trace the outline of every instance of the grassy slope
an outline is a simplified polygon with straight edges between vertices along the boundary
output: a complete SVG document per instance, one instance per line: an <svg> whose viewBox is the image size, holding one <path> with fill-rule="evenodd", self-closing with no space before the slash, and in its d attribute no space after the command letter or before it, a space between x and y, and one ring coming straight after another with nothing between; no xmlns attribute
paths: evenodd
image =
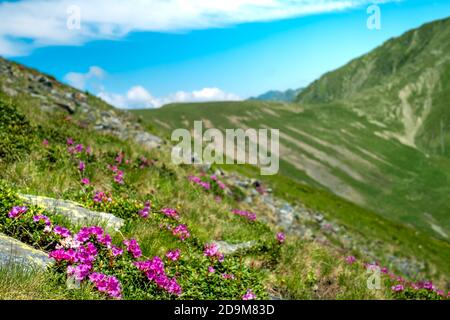
<svg viewBox="0 0 450 320"><path fill-rule="evenodd" d="M93 147L94 155L87 163L86 173L95 189L110 192L115 200L128 206L136 202L141 203L150 197L157 206L170 206L178 208L182 216L182 222L187 224L195 240L201 246L212 239L236 242L255 240L264 247L273 243L275 228L261 223L250 223L230 213L230 209L242 206L229 197L220 203L213 201L213 195L198 189L188 182L186 178L189 174L196 174L195 169L171 166L167 150L145 150L131 141L121 141L111 136L99 134L92 130L78 125L77 114L69 117L63 112L49 114L40 110L39 101L24 94L12 99L1 94L2 111L5 104L11 106L24 116L21 120L0 130L4 138L9 140L8 147L0 162L0 177L16 190L22 192L83 201L85 195L81 186L77 163L67 154L66 137L72 137L79 143ZM207 265L197 263L202 256L201 249L180 242L168 233L160 230L157 222L152 219L146 222L135 218L127 218L127 224L121 231L126 238L134 238L138 240L145 256L163 255L168 249L181 248L183 255L178 279L184 290L183 298L239 298L252 282L261 298L265 296L263 289L274 294L296 299L309 298L391 298L388 284L382 291L372 292L365 287L364 270L360 264L349 266L344 263L341 256L325 247L312 243L289 239L273 263L265 250L239 254L235 257L228 258L231 270L242 279L234 285L221 286L220 274L206 281L203 270ZM87 285L83 285L81 291L67 291L65 284L65 275L50 273L28 273L21 270L10 270L0 269L0 299L95 299L104 298ZM135 159L141 155L156 161L155 165L141 170L131 165L125 168L125 187L115 188L107 164L113 163L116 153L123 150L127 159ZM145 295L127 291L126 298L141 299L170 299L153 286ZM106 108L110 107L90 96L91 105ZM0 214L5 214L11 208L0 206ZM42 139L49 139L49 147L42 146ZM121 242L121 236L115 235L114 243ZM262 217L265 212L256 212ZM117 215L125 214L118 210Z"/></svg>

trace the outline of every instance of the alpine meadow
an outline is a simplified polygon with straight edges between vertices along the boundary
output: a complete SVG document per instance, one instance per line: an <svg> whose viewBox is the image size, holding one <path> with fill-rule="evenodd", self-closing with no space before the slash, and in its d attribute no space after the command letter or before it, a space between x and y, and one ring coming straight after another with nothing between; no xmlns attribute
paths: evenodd
<svg viewBox="0 0 450 320"><path fill-rule="evenodd" d="M83 48L98 48L136 27L139 32L155 34L152 40L165 42L165 32L182 43L191 30L216 28L223 33L231 24L261 22L263 30L251 45L257 46L274 18L264 16L267 5L256 11L265 17L258 20L244 10L236 19L225 13L224 21L216 21L222 15L208 5L205 15L209 19L190 27L191 17L178 21L178 14L166 21L163 14L170 11L171 0L159 12L149 28L137 15L122 30L115 24L92 27L82 37L67 40L62 35L35 38L36 47L17 55L0 52L0 300L448 300L450 297L450 18L431 21L393 38L299 89L272 90L262 95L247 95L244 99L216 88L214 90L180 92L157 99L137 86L123 95L110 92L104 83L115 77L92 67L87 74L69 73L68 76L42 71L37 61L45 52L47 43L81 54ZM250 147L237 157L234 152L239 146L232 145L231 156L224 144L229 129L254 132L255 137L243 137L249 144L257 142L253 155ZM199 159L208 144L202 133L216 128L215 134L221 141L214 151L224 156L216 163ZM148 59L161 59L161 65L141 73L151 74L182 67L169 59L180 53L173 50L163 58L149 55ZM173 161L178 141L173 136L189 136L184 161ZM179 305L176 313L206 316L208 306ZM139 69L132 64L139 60L137 52L114 64L119 68L130 65L124 74ZM147 42L136 33L126 38L131 52L136 44ZM113 60L106 49L95 57L106 64ZM200 48L190 47L181 53L191 58ZM215 42L210 53L216 60L217 50L227 51ZM247 35L227 40L246 48L241 42ZM55 70L47 56L42 70ZM0 29L0 50L3 40L12 38ZM119 79L117 87L136 80L130 78ZM201 81L202 75L192 74L188 82ZM106 36L85 40L103 29ZM178 85L184 80L182 75L171 80ZM177 29L171 30L171 22L176 20ZM0 4L0 17L7 6ZM200 134L193 129L202 126ZM276 11L276 17L286 11ZM278 28L288 28L287 22Z"/></svg>

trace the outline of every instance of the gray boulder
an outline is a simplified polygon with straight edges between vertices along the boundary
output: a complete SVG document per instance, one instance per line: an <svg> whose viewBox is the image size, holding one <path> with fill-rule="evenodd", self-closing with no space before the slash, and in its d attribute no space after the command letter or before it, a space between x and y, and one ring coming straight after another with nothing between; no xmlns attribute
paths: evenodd
<svg viewBox="0 0 450 320"><path fill-rule="evenodd" d="M19 194L19 197L26 202L24 203L40 206L53 213L65 216L71 223L76 224L88 225L99 224L105 225L107 228L117 230L123 226L124 220L108 213L92 211L82 207L82 205L72 201L51 198L40 196Z"/></svg>
<svg viewBox="0 0 450 320"><path fill-rule="evenodd" d="M218 248L219 252L220 252L225 255L233 254L234 253L241 250L246 250L250 249L255 246L256 242L255 241L251 241L235 244L231 244L227 242L223 241L213 241L212 243L216 244Z"/></svg>
<svg viewBox="0 0 450 320"><path fill-rule="evenodd" d="M46 253L35 249L30 246L15 239L7 236L3 234L0 234L0 266L3 267L14 266L19 265L27 269L45 269L54 262L51 260Z"/></svg>

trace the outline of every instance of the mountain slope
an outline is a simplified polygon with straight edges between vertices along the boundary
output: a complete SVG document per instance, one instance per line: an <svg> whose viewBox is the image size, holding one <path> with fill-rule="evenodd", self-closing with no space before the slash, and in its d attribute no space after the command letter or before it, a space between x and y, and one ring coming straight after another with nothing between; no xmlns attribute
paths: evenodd
<svg viewBox="0 0 450 320"><path fill-rule="evenodd" d="M295 101L297 96L301 91L303 89L299 89L293 90L294 89L289 89L285 91L281 91L273 90L269 91L256 97L249 98L248 100L258 100L267 101L286 102L293 102Z"/></svg>
<svg viewBox="0 0 450 320"><path fill-rule="evenodd" d="M354 60L342 68L324 75L299 94L296 101L306 104L319 104L342 101L344 105L373 121L381 122L388 128L380 133L397 139L404 144L414 147L419 147L425 151L450 157L450 111L447 104L450 99L450 33L450 18L427 24L417 29L412 30L397 38L392 39L363 57Z"/></svg>
<svg viewBox="0 0 450 320"><path fill-rule="evenodd" d="M390 220L413 226L436 237L448 240L450 236L450 204L447 200L450 189L450 160L447 155L449 116L450 112L446 98L449 92L450 48L447 40L450 30L450 18L428 24L389 41L372 52L325 76L301 92L298 97L299 104L279 104L259 101L171 105L155 110L136 111L145 121L162 130L183 127L192 128L194 120L205 120L205 127L228 128L279 128L281 133L281 173L311 185L325 188L346 199L377 212Z"/></svg>

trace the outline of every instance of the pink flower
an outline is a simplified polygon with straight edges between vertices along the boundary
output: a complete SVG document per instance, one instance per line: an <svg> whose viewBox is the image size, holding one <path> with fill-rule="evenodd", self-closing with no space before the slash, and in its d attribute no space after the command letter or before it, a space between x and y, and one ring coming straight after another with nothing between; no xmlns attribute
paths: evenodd
<svg viewBox="0 0 450 320"><path fill-rule="evenodd" d="M400 292L404 290L404 286L400 284L398 285L393 286L392 285L391 290L395 292Z"/></svg>
<svg viewBox="0 0 450 320"><path fill-rule="evenodd" d="M118 167L115 165L108 165L108 169L112 171L114 173L116 173L118 171Z"/></svg>
<svg viewBox="0 0 450 320"><path fill-rule="evenodd" d="M256 299L256 295L253 293L251 289L248 289L246 293L242 297L243 300L252 300Z"/></svg>
<svg viewBox="0 0 450 320"><path fill-rule="evenodd" d="M52 250L49 254L49 257L54 259L57 261L67 261L71 263L77 262L77 259L75 250L71 249L68 249L67 251L63 249L58 249L53 251Z"/></svg>
<svg viewBox="0 0 450 320"><path fill-rule="evenodd" d="M172 250L167 252L166 257L171 260L173 261L177 261L179 259L180 255L180 249L175 249L177 250Z"/></svg>
<svg viewBox="0 0 450 320"><path fill-rule="evenodd" d="M49 145L49 141L46 139L45 138L42 142L42 145L47 146Z"/></svg>
<svg viewBox="0 0 450 320"><path fill-rule="evenodd" d="M139 246L139 245L135 239L130 239L132 240L124 240L123 242L127 249L127 251L131 253L134 258L138 258L142 256L142 252Z"/></svg>
<svg viewBox="0 0 450 320"><path fill-rule="evenodd" d="M101 234L103 235L97 235L97 241L104 246L108 248L110 248L112 244L112 240L110 235L106 233Z"/></svg>
<svg viewBox="0 0 450 320"><path fill-rule="evenodd" d="M353 256L347 256L345 260L347 263L351 265L352 264L356 262L356 258Z"/></svg>
<svg viewBox="0 0 450 320"><path fill-rule="evenodd" d="M27 207L23 206L15 206L9 211L8 216L10 218L16 218L23 214L27 212Z"/></svg>
<svg viewBox="0 0 450 320"><path fill-rule="evenodd" d="M144 208L143 209L139 211L139 215L144 218L146 218L150 215L149 214L151 207L151 203L150 201L146 201L144 205Z"/></svg>
<svg viewBox="0 0 450 320"><path fill-rule="evenodd" d="M178 237L182 241L190 237L190 234L186 225L182 224L180 224L173 229L172 232L173 235Z"/></svg>
<svg viewBox="0 0 450 320"><path fill-rule="evenodd" d="M122 298L121 297L121 286L119 281L116 277L112 276L108 276L104 274L98 273L93 273L89 276L89 280L94 283L94 284L98 291L108 294L109 296L118 299Z"/></svg>
<svg viewBox="0 0 450 320"><path fill-rule="evenodd" d="M124 172L119 170L115 176L114 179L115 182L119 184L124 184L123 175L124 177Z"/></svg>
<svg viewBox="0 0 450 320"><path fill-rule="evenodd" d="M223 273L222 276L225 280L231 280L235 279L234 275L233 274L229 274Z"/></svg>
<svg viewBox="0 0 450 320"><path fill-rule="evenodd" d="M59 226L55 226L53 229L53 232L58 235L59 235L64 238L71 236L71 232L67 229L63 227Z"/></svg>
<svg viewBox="0 0 450 320"><path fill-rule="evenodd" d="M215 271L214 267L210 266L208 268L208 272L210 273L214 273Z"/></svg>
<svg viewBox="0 0 450 320"><path fill-rule="evenodd" d="M177 219L179 216L177 210L173 208L162 208L160 211L167 216L170 217Z"/></svg>
<svg viewBox="0 0 450 320"><path fill-rule="evenodd" d="M85 264L92 264L96 259L96 257L98 253L97 249L93 243L89 242L84 246L80 246L77 251L76 254L77 261L79 261Z"/></svg>
<svg viewBox="0 0 450 320"><path fill-rule="evenodd" d="M33 221L37 223L41 221L44 221L44 223L46 226L50 226L51 225L51 221L50 220L47 216L43 215L36 215L33 217Z"/></svg>
<svg viewBox="0 0 450 320"><path fill-rule="evenodd" d="M177 282L175 278L170 279L166 274L164 268L164 262L157 256L153 258L153 259L141 262L134 262L134 265L145 274L150 281L154 281L157 285L159 287L163 289L172 294L179 295L181 294L181 288Z"/></svg>
<svg viewBox="0 0 450 320"><path fill-rule="evenodd" d="M92 154L92 150L91 146L87 146L86 148L86 152L89 156L90 155Z"/></svg>
<svg viewBox="0 0 450 320"><path fill-rule="evenodd" d="M68 266L67 270L67 274L73 276L76 280L81 281L85 279L89 274L92 268L92 265L88 264L80 264L76 266Z"/></svg>
<svg viewBox="0 0 450 320"><path fill-rule="evenodd" d="M105 202L110 202L112 201L111 197L107 196L104 192L96 192L93 198L93 201L98 203Z"/></svg>
<svg viewBox="0 0 450 320"><path fill-rule="evenodd" d="M87 178L82 178L81 181L82 184L85 185L89 185L90 184L90 180Z"/></svg>
<svg viewBox="0 0 450 320"><path fill-rule="evenodd" d="M82 144L77 144L75 147L75 151L79 153L81 153L83 151L84 147Z"/></svg>
<svg viewBox="0 0 450 320"><path fill-rule="evenodd" d="M215 257L218 252L218 246L214 243L210 243L212 244L206 244L204 250L204 255L208 257Z"/></svg>
<svg viewBox="0 0 450 320"><path fill-rule="evenodd" d="M112 246L111 251L114 257L116 257L123 254L123 250L120 248L116 246Z"/></svg>
<svg viewBox="0 0 450 320"><path fill-rule="evenodd" d="M285 234L282 232L278 232L280 233L277 233L276 237L278 242L281 244L282 243L284 243L285 239Z"/></svg>
<svg viewBox="0 0 450 320"><path fill-rule="evenodd" d="M220 262L222 262L224 260L224 256L223 254L219 252L218 247L215 243L210 243L212 244L206 244L204 248L204 255L210 258L216 259Z"/></svg>
<svg viewBox="0 0 450 320"><path fill-rule="evenodd" d="M74 140L73 139L69 137L66 141L68 146L70 146L74 144Z"/></svg>
<svg viewBox="0 0 450 320"><path fill-rule="evenodd" d="M239 215L246 218L251 221L255 221L256 219L256 214L252 213L252 212L240 210L239 209L235 209L231 212L237 215Z"/></svg>
<svg viewBox="0 0 450 320"><path fill-rule="evenodd" d="M80 161L78 166L78 170L81 172L83 172L85 170L86 166L84 162L82 161Z"/></svg>
<svg viewBox="0 0 450 320"><path fill-rule="evenodd" d="M123 161L124 155L121 151L121 153L118 153L117 158L116 156L115 161L119 164L121 164Z"/></svg>

